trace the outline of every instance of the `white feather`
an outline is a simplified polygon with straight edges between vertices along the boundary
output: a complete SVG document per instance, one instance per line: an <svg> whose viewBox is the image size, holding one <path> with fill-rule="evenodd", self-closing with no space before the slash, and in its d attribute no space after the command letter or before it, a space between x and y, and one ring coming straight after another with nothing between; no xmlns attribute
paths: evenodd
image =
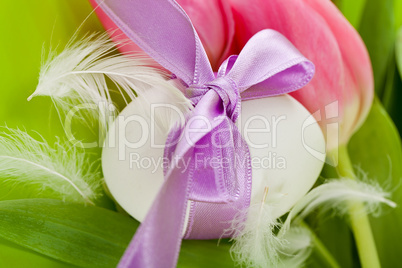
<svg viewBox="0 0 402 268"><path fill-rule="evenodd" d="M251 206L249 209L238 214L232 222L232 227L226 231L232 233L234 242L231 248L231 254L238 263L247 267L287 267L285 268L299 267L309 256L311 249L311 239L310 232L302 227L293 227L288 231L286 235L280 237L276 235L276 231L281 227L281 222L272 215L274 204L266 204L265 200L268 191L266 187L262 203Z"/></svg>
<svg viewBox="0 0 402 268"><path fill-rule="evenodd" d="M234 242L231 252L238 263L243 264L248 267L301 267L311 253L311 236L310 231L303 227L297 227L297 222L293 221L294 217L298 215L298 219L302 219L314 210L319 207L323 210L335 209L343 214L347 212L348 203L356 201L365 202L365 208L367 213L372 213L379 212L381 203L395 208L396 204L388 199L390 194L381 189L378 184L371 184L356 180L346 178L330 180L312 190L295 204L289 213L284 225L279 220L272 217L272 209L275 204L266 204L265 200L267 193L267 188L265 191L264 198L260 204L250 206L249 209L238 214L233 221L231 227L228 231L232 233Z"/></svg>
<svg viewBox="0 0 402 268"><path fill-rule="evenodd" d="M100 194L101 188L100 181L100 173L88 159L83 150L74 147L69 144L56 143L54 148L50 147L45 141L40 141L35 139L25 132L18 130L7 129L7 131L0 133L0 178L2 183L24 184L25 185L34 184L40 186L36 189L50 189L59 197L64 200L83 203L94 204L93 202Z"/></svg>
<svg viewBox="0 0 402 268"><path fill-rule="evenodd" d="M145 56L135 55L128 56L117 53L117 47L125 43L115 44L108 39L107 34L96 37L92 35L66 47L58 56L51 52L48 60L41 68L38 85L35 91L28 99L40 95L49 96L66 112L75 104L93 104L100 105L104 108L84 110L94 119L100 119L101 131L106 131L110 120L111 109L107 109L113 104L107 81L109 80L115 85L127 104L138 95L145 93L150 88L158 88L158 94L175 97L174 105L182 111L187 111L192 108L191 102L187 99L179 89L166 81L167 75L159 69L150 67L155 63Z"/></svg>
<svg viewBox="0 0 402 268"><path fill-rule="evenodd" d="M280 250L281 254L280 263L277 267L290 268L296 268L303 267L306 261L310 255L312 250L312 240L311 231L305 227L294 225L293 224L288 231L281 239L286 241Z"/></svg>
<svg viewBox="0 0 402 268"><path fill-rule="evenodd" d="M277 267L279 260L279 254L278 249L280 249L284 241L278 239L274 233L275 228L279 227L279 223L272 215L271 207L262 203L259 205L253 205L245 212L239 213L232 223L232 226L234 241L230 251L235 260L240 264L244 264L248 267Z"/></svg>
<svg viewBox="0 0 402 268"><path fill-rule="evenodd" d="M282 229L280 233L284 234L290 226L291 222L296 215L302 219L318 207L323 211L327 211L332 208L341 214L347 214L348 203L357 201L365 203L365 213L374 213L379 214L380 206L385 204L391 207L396 207L395 203L388 199L390 195L389 193L384 191L379 185L374 183L375 182L368 183L358 180L354 180L347 178L343 178L339 179L332 179L312 190L300 200L296 204L290 211Z"/></svg>

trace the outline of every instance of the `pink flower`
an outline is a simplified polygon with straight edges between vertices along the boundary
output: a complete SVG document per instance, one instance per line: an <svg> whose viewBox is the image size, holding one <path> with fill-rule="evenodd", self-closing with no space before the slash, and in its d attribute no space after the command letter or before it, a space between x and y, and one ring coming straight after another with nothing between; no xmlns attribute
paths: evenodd
<svg viewBox="0 0 402 268"><path fill-rule="evenodd" d="M352 135L362 123L367 115L372 103L374 89L372 69L367 50L359 35L337 8L328 0L230 0L236 25L235 41L240 49L254 33L265 28L269 28L279 31L289 39L302 53L316 65L316 74L312 81L304 88L291 94L319 119L317 111L321 112L320 124L327 138L328 149L333 149L339 145L346 144ZM338 114L339 128L339 142L334 129L325 127L333 116ZM338 100L338 105L330 105Z"/></svg>
<svg viewBox="0 0 402 268"><path fill-rule="evenodd" d="M309 110L318 120L327 139L327 146L330 150L347 143L351 136L363 122L371 106L373 95L373 78L370 60L363 42L358 34L333 4L328 0L199 0L177 0L191 19L202 41L214 69L218 68L221 62L231 54L238 54L250 37L260 30L270 28L278 31L284 35L309 59L316 65L316 74L311 83L302 89L291 94ZM117 29L112 21L98 8L96 12L106 29ZM124 51L136 51L140 50L133 43L123 48ZM121 38L125 36L120 30L113 34ZM329 124L335 122L339 123L339 130ZM95 0L89 0L95 6Z"/></svg>
<svg viewBox="0 0 402 268"><path fill-rule="evenodd" d="M213 67L217 69L224 60L234 52L231 49L234 34L235 26L230 6L228 0L178 0L178 2L182 8L186 11L198 33Z"/></svg>

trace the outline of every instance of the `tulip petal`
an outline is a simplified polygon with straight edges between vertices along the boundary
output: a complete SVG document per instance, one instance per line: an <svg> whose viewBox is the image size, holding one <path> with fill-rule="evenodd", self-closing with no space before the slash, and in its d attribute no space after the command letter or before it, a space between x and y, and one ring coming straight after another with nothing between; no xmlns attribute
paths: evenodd
<svg viewBox="0 0 402 268"><path fill-rule="evenodd" d="M371 103L373 92L371 67L367 52L362 41L353 28L330 1L323 1L307 0L303 1L293 0L270 1L258 0L253 0L252 3L239 0L230 0L236 24L235 40L240 49L253 34L264 28L269 28L279 31L289 39L302 53L316 65L316 74L311 83L302 89L291 94L307 108L318 120L327 138L328 149L336 148L340 144L345 144L360 123L364 120ZM338 128L326 127L338 119L340 131L338 138Z"/></svg>
<svg viewBox="0 0 402 268"><path fill-rule="evenodd" d="M178 2L182 8L186 11L198 33L214 69L217 70L222 62L230 55L232 42L233 41L235 26L230 5L228 1L224 0L205 0L201 1L197 0L178 0Z"/></svg>
<svg viewBox="0 0 402 268"><path fill-rule="evenodd" d="M330 1L314 0L303 0L325 19L333 34L338 41L338 45L341 52L345 68L345 87L344 92L345 100L350 102L345 105L353 106L358 97L357 104L358 111L354 122L349 118L345 120L349 123L347 127L352 134L359 128L366 118L369 112L373 101L374 93L373 73L369 56L366 48L361 38L357 32L336 7Z"/></svg>

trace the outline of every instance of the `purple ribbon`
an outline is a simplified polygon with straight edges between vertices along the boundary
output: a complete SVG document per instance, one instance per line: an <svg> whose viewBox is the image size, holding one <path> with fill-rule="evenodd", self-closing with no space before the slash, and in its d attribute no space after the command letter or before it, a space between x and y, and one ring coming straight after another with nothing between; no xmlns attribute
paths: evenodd
<svg viewBox="0 0 402 268"><path fill-rule="evenodd" d="M299 89L310 81L314 73L314 65L310 62L282 35L272 30L263 30L252 37L238 56L231 56L223 63L215 76L199 38L190 20L181 7L174 0L107 0L103 2L99 1L102 9L124 33L160 64L180 78L187 88L186 94L194 103L195 107L188 117L185 125L174 128L170 133L166 143L165 154L172 162L165 170L165 181L145 219L140 226L121 260L119 267L145 267L158 268L175 266L179 254L186 213L187 203L191 199L190 217L184 238L201 239L219 238L229 226L230 222L238 211L248 208L250 202L251 186L251 170L249 149L235 124L241 110L241 101L283 94ZM174 165L177 159L190 163L186 169ZM218 165L205 165L205 158L216 159ZM201 166L198 161L200 157L204 160Z"/></svg>

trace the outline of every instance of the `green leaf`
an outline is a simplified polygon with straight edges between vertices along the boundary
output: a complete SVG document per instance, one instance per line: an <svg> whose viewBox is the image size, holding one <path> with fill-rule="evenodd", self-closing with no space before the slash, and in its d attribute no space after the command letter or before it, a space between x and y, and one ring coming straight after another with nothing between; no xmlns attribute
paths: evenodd
<svg viewBox="0 0 402 268"><path fill-rule="evenodd" d="M400 104L402 101L402 84L401 77L398 71L398 68L396 62L398 60L398 56L399 55L393 56L388 66L382 102L385 108L395 124L399 131L402 131L402 107ZM398 43L393 52L402 54L402 50L398 52ZM401 54L399 57L402 57Z"/></svg>
<svg viewBox="0 0 402 268"><path fill-rule="evenodd" d="M402 26L402 1L398 0L396 2L395 0L394 7L395 25L395 29L400 29L398 28Z"/></svg>
<svg viewBox="0 0 402 268"><path fill-rule="evenodd" d="M316 234L342 268L350 268L355 267L353 254L354 248L353 236L345 220L328 213L324 214L319 213L315 219L315 226Z"/></svg>
<svg viewBox="0 0 402 268"><path fill-rule="evenodd" d="M178 268L193 268L216 267L220 267L224 268L235 267L235 265L230 255L229 251L231 244L226 240L222 240L219 242L216 240L184 240L181 249L178 264Z"/></svg>
<svg viewBox="0 0 402 268"><path fill-rule="evenodd" d="M402 76L402 26L398 31L395 43L395 53L396 61L401 78ZM399 89L402 90L402 88Z"/></svg>
<svg viewBox="0 0 402 268"><path fill-rule="evenodd" d="M64 263L58 261L42 255L38 254L35 252L24 248L4 239L0 239L0 267L14 268L23 267L29 267L52 268L70 268L77 267L72 265Z"/></svg>
<svg viewBox="0 0 402 268"><path fill-rule="evenodd" d="M336 2L338 7L351 24L357 29L359 28L360 23L365 4L367 0L352 0L354 1L346 0L339 0Z"/></svg>
<svg viewBox="0 0 402 268"><path fill-rule="evenodd" d="M65 203L61 201L49 199L24 199L20 200L4 201L0 202L0 236L32 250L61 261L84 267L111 267L116 265L138 224L129 218L114 212L95 207L88 207Z"/></svg>
<svg viewBox="0 0 402 268"><path fill-rule="evenodd" d="M61 201L49 199L25 199L25 200L0 201L0 237L42 254L64 262L83 267L115 267L136 230L139 224L129 217L101 208L65 203ZM234 267L229 252L230 243L223 240L218 248L217 241L183 241L179 262L179 267L205 267L209 265L216 267Z"/></svg>
<svg viewBox="0 0 402 268"><path fill-rule="evenodd" d="M393 193L392 198L396 203L400 204L402 196L401 177L402 179L402 154L400 138L396 128L392 121L378 100L375 100L371 110L366 121L356 134L351 139L348 147L350 156L352 161L359 169L368 174L369 178L377 180L383 186ZM379 217L371 217L371 223L380 259L383 267L395 267L399 265L400 261L400 242L402 240L402 209L400 205L396 209L384 208L383 214Z"/></svg>
<svg viewBox="0 0 402 268"><path fill-rule="evenodd" d="M306 268L346 268L349 266L343 266L349 259L349 252L346 251L350 248L347 246L342 248L346 254L340 257L333 253L340 252L331 250L335 246L340 244L345 245L342 234L338 234L337 239L328 239L328 237L322 235L322 227L327 227L327 224L321 226L320 218L315 215L310 216L305 220L307 221L312 233L312 252L305 264ZM332 221L332 218L327 219Z"/></svg>
<svg viewBox="0 0 402 268"><path fill-rule="evenodd" d="M389 60L391 56L394 43L395 33L394 10L393 12L394 0L384 0L380 1L376 0L367 0L364 10L359 29L359 31L368 49L372 63L374 73L375 85L375 89L378 96L382 97L383 91L383 85Z"/></svg>

